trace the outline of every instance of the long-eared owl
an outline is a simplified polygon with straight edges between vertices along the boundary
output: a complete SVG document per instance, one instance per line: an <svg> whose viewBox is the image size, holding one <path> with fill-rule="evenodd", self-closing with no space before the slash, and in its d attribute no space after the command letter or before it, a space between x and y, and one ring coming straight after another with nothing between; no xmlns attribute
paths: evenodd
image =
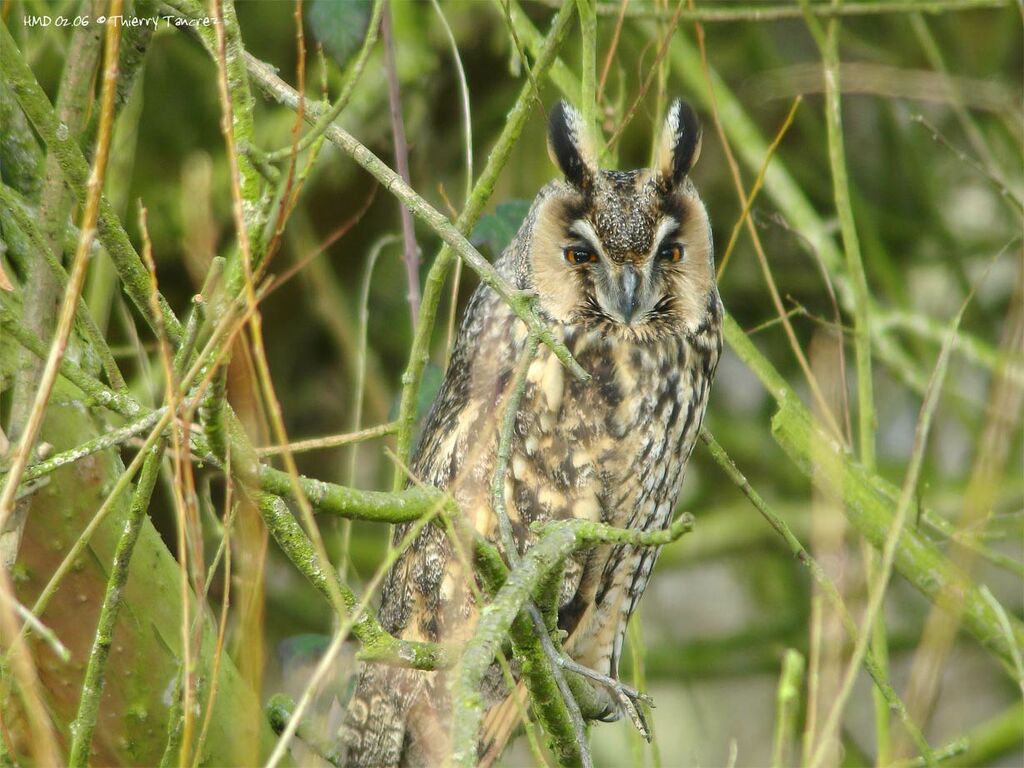
<svg viewBox="0 0 1024 768"><path fill-rule="evenodd" d="M537 312L593 378L585 382L572 377L548 348L541 346L529 368L514 427L503 493L517 546L524 552L534 540L531 523L558 518L588 519L631 529L658 530L669 525L690 452L701 423L721 349L721 306L716 286L712 239L707 213L688 174L700 152L700 125L690 106L678 99L668 109L653 168L622 172L599 169L580 113L563 102L555 106L549 120L549 151L565 177L542 188L515 238L495 265L518 289L534 294ZM411 469L417 479L448 491L477 530L492 541L499 540L491 493L502 416L517 366L529 341L526 326L492 290L481 284L469 302L443 384L430 412ZM447 757L449 704L445 674L371 665L363 669L341 733L348 766L438 765ZM558 617L566 651L577 663L616 678L626 625L644 590L659 550L616 545L594 547L576 554L566 565ZM385 628L401 638L459 644L471 636L478 613L464 556L439 525L424 527L384 580L380 618ZM521 710L496 668L484 691L487 708L479 750L488 761L507 743Z"/></svg>

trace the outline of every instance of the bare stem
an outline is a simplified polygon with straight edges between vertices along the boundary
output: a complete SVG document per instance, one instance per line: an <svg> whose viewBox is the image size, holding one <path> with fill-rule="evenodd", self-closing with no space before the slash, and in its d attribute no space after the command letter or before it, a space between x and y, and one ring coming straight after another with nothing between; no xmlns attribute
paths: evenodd
<svg viewBox="0 0 1024 768"><path fill-rule="evenodd" d="M404 121L402 113L401 94L395 58L395 44L392 25L392 8L388 2L381 20L381 33L384 49L384 61L388 87L389 113L392 131L395 162L398 173L407 185L411 185L408 157L408 144L406 140ZM415 237L412 215L407 205L399 205L403 242L403 256L405 264L408 290L407 294L411 316L412 326L414 330L418 319L420 300L419 271L419 258L420 250Z"/></svg>

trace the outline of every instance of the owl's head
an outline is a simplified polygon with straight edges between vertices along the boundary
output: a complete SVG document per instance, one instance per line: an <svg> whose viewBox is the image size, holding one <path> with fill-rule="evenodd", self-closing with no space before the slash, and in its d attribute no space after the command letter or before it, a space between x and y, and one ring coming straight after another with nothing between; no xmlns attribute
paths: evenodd
<svg viewBox="0 0 1024 768"><path fill-rule="evenodd" d="M679 99L670 104L657 151L656 167L625 172L599 169L582 116L564 101L553 107L549 122L549 152L565 176L539 204L528 259L542 308L556 321L571 325L600 326L604 331L633 341L650 341L664 336L697 332L717 305L712 239L706 211L688 175L700 153L701 129L695 113L687 103Z"/></svg>

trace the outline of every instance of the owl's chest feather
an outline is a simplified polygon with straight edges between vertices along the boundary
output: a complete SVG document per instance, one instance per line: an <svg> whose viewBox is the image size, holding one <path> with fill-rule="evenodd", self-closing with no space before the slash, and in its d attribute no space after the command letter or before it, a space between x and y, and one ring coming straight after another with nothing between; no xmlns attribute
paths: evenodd
<svg viewBox="0 0 1024 768"><path fill-rule="evenodd" d="M707 385L699 381L703 369L686 340L676 337L645 345L620 343L594 332L566 337L572 353L594 377L589 383L572 379L548 350L542 348L531 367L519 413L509 481L510 506L526 523L538 519L576 517L623 525L649 526L658 507L677 493L683 464L691 446L695 411L702 410Z"/></svg>

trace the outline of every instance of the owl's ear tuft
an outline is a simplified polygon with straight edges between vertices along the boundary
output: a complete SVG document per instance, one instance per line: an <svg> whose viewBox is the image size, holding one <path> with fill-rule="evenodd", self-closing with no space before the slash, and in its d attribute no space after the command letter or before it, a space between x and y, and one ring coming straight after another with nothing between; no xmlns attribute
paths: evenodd
<svg viewBox="0 0 1024 768"><path fill-rule="evenodd" d="M692 107L683 99L676 99L669 106L661 136L658 153L658 170L665 185L669 187L676 187L696 163L700 155L702 131L698 117Z"/></svg>
<svg viewBox="0 0 1024 768"><path fill-rule="evenodd" d="M548 149L552 159L561 170L569 183L580 190L588 188L596 175L597 170L584 121L580 113L565 101L559 101L550 112L548 131Z"/></svg>

